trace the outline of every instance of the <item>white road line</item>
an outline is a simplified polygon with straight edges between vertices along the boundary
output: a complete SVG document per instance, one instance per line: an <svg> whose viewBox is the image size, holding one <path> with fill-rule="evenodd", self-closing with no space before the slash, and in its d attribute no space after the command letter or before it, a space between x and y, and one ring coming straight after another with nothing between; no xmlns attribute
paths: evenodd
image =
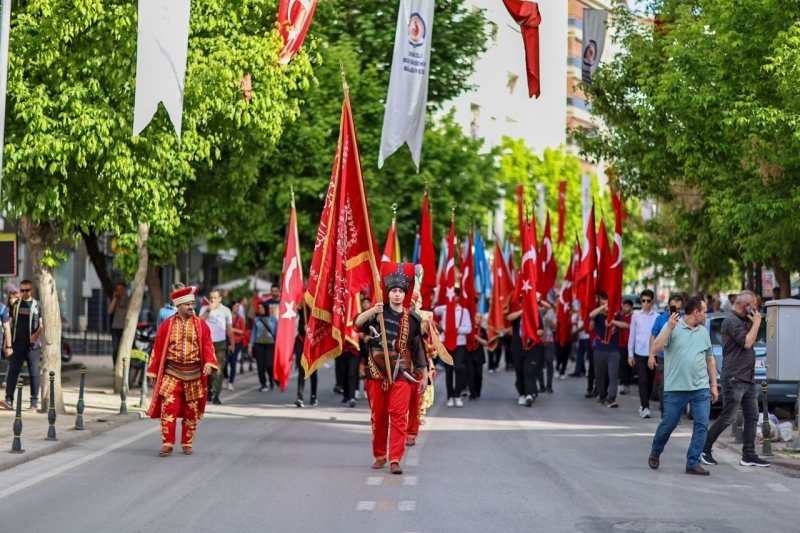
<svg viewBox="0 0 800 533"><path fill-rule="evenodd" d="M75 460L52 470L44 474L39 475L4 490L0 491L0 499L67 471L73 468L91 461L153 433L161 431L161 427L159 425L143 431L130 437L84 457Z"/></svg>
<svg viewBox="0 0 800 533"><path fill-rule="evenodd" d="M414 476L404 476L402 484L406 486L417 486L418 484L418 477Z"/></svg>
<svg viewBox="0 0 800 533"><path fill-rule="evenodd" d="M416 508L416 501L399 501L397 505L397 510L400 511L414 511Z"/></svg>
<svg viewBox="0 0 800 533"><path fill-rule="evenodd" d="M368 477L367 480L366 485L371 486L378 486L383 485L383 482L384 478L382 477Z"/></svg>
<svg viewBox="0 0 800 533"><path fill-rule="evenodd" d="M377 503L376 501L358 501L356 508L357 511L374 511L376 507Z"/></svg>
<svg viewBox="0 0 800 533"><path fill-rule="evenodd" d="M790 492L789 489L784 486L780 484L774 483L767 483L766 486L768 487L772 490L776 492Z"/></svg>

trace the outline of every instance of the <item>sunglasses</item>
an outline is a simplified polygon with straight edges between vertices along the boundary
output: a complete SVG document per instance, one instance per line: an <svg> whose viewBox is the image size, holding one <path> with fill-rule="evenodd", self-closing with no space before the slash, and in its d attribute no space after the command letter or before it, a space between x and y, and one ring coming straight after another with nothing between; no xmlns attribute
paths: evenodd
<svg viewBox="0 0 800 533"><path fill-rule="evenodd" d="M20 289L20 292L23 293L27 293L31 292L32 289Z"/></svg>
<svg viewBox="0 0 800 533"><path fill-rule="evenodd" d="M652 302L652 299L648 299L642 298L641 301L643 303L648 303Z"/></svg>

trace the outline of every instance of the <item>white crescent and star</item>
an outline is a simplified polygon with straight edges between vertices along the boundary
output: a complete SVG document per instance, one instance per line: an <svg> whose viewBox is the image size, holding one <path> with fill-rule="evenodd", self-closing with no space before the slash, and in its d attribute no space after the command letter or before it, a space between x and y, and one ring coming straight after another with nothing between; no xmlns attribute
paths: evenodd
<svg viewBox="0 0 800 533"><path fill-rule="evenodd" d="M297 314L294 309L295 302L285 302L286 312L280 317L286 319L291 319L297 316Z"/></svg>
<svg viewBox="0 0 800 533"><path fill-rule="evenodd" d="M622 262L622 235L615 233L614 238L614 242L618 251L618 255L615 262L611 268L617 268Z"/></svg>

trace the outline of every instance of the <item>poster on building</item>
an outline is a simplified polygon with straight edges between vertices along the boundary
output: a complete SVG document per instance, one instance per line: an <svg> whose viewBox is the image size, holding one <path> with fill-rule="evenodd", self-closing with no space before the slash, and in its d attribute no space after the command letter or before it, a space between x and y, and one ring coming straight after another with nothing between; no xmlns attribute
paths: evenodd
<svg viewBox="0 0 800 533"><path fill-rule="evenodd" d="M770 269L766 269L762 268L761 272L762 282L762 296L765 298L771 298L773 294L773 289L776 284L774 272Z"/></svg>
<svg viewBox="0 0 800 533"><path fill-rule="evenodd" d="M583 9L582 72L582 82L591 87L592 77L599 64L603 52L606 35L608 12L604 10L592 9Z"/></svg>

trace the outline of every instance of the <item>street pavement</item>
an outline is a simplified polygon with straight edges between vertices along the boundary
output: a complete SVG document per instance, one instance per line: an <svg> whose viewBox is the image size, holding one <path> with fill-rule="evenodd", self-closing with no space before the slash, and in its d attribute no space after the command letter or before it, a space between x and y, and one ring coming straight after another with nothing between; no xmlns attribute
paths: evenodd
<svg viewBox="0 0 800 533"><path fill-rule="evenodd" d="M667 446L658 472L646 466L657 418L642 421L637 414L637 396L620 396L620 409L603 408L584 398L585 380L555 381L555 393L541 396L531 408L517 407L512 372L485 373L483 398L460 409L444 407L444 382L437 383L437 399L415 447L407 450L402 477L371 469L370 424L366 400L353 409L338 405L341 397L333 394L333 367L320 370L320 407L295 408L295 378L285 392L258 393L253 372L237 382L237 391L223 396L224 406L210 406L197 431L194 456L157 457L160 435L157 420L136 421L59 452L0 473L0 532L265 532L495 532L743 532L800 530L800 481L774 470L739 467L739 455L728 449L714 449L720 465L711 468L711 477L697 477L683 474L690 424L685 419Z"/></svg>

